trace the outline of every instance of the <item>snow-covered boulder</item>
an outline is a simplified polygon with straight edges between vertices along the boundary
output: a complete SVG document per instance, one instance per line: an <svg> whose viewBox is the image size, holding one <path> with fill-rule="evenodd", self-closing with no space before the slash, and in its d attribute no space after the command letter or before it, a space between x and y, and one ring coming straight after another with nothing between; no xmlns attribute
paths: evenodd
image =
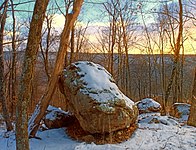
<svg viewBox="0 0 196 150"><path fill-rule="evenodd" d="M68 112L66 112L58 108L54 107L50 105L49 105L46 111L46 114L43 120L45 125L46 125L46 127L50 129L55 128L57 128L66 127L70 125L75 121L75 117Z"/></svg>
<svg viewBox="0 0 196 150"><path fill-rule="evenodd" d="M137 107L133 104L135 103L127 97L120 91L110 73L103 67L99 65L92 62L84 61L79 61L72 64L66 68L63 72L59 82L61 91L68 99L68 106L71 112L75 115L83 129L91 133L109 133L117 130L126 128L133 124L135 124L137 119L138 113Z"/></svg>
<svg viewBox="0 0 196 150"><path fill-rule="evenodd" d="M186 123L188 119L190 112L190 106L192 105L185 103L177 103L173 104L170 111L170 115L174 117L179 119L179 122L184 123Z"/></svg>
<svg viewBox="0 0 196 150"><path fill-rule="evenodd" d="M147 98L143 99L135 104L137 105L139 112L139 114L146 113L156 112L160 112L161 108L161 105L157 102L150 98Z"/></svg>

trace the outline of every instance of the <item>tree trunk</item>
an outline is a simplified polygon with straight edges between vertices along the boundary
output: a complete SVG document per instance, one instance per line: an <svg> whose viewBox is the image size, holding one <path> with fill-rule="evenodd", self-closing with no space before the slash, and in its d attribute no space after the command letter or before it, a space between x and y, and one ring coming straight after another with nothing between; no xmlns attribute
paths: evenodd
<svg viewBox="0 0 196 150"><path fill-rule="evenodd" d="M188 123L186 124L193 126L195 126L196 128L196 114L195 116L196 110L196 67L195 70L195 74L193 86L192 95L192 99L191 103L190 114L188 119Z"/></svg>
<svg viewBox="0 0 196 150"><path fill-rule="evenodd" d="M47 29L46 27L47 32L46 43L46 48L44 49L42 45L42 41L40 41L40 48L44 63L45 74L47 75L47 81L49 81L50 75L51 74L49 68L49 51L51 39L51 35L52 21L52 17L50 18L48 14L46 17Z"/></svg>
<svg viewBox="0 0 196 150"><path fill-rule="evenodd" d="M13 26L12 33L13 31L12 42L12 63L11 70L12 68L11 73L11 111L12 117L13 117L15 110L15 105L17 100L17 96L16 93L17 95L16 88L17 90L16 81L16 47L15 43L16 37L16 29L15 31L16 22L15 18L14 9L13 0L9 0L11 1L12 13L13 22Z"/></svg>
<svg viewBox="0 0 196 150"><path fill-rule="evenodd" d="M179 64L180 52L182 45L182 40L183 36L182 38L183 32L183 10L182 1L180 0L178 0L179 8L180 8L179 11L179 23L178 34L176 42L173 43L175 43L174 52L174 65L173 67L171 76L169 80L169 83L166 90L165 97L165 101L163 106L162 115L165 115L167 113L168 97L169 99L171 89L174 82L175 79L175 84L174 86L176 93L173 94L175 95L173 101L176 102L177 100L178 95L176 94L178 94L177 89L179 86Z"/></svg>
<svg viewBox="0 0 196 150"><path fill-rule="evenodd" d="M36 61L38 49L39 49L39 45L41 38L42 25L44 20L44 16L49 0L45 0L41 1L40 0L36 0L33 14L32 19L30 25L30 29L28 37L27 47L25 53L25 54L22 71L21 78L19 86L19 91L17 104L16 111L16 146L17 150L29 150L28 131L28 106L31 96L31 87L32 81L34 74L34 69Z"/></svg>
<svg viewBox="0 0 196 150"><path fill-rule="evenodd" d="M6 19L6 15L7 7L8 0L4 2L4 9L2 15L0 12L0 21L1 19L0 24L0 101L2 104L3 113L3 117L6 123L6 125L7 131L11 131L13 129L10 119L9 114L6 103L5 90L4 69L4 65L3 48L3 36Z"/></svg>
<svg viewBox="0 0 196 150"><path fill-rule="evenodd" d="M71 64L74 60L74 56L75 42L75 28L74 25L71 31L71 35L70 44L71 53L70 51L70 57L69 64Z"/></svg>
<svg viewBox="0 0 196 150"><path fill-rule="evenodd" d="M72 14L66 14L66 20L63 31L61 35L61 39L59 49L56 60L55 65L55 69L54 67L53 73L50 79L45 93L41 99L38 105L37 105L31 118L29 121L28 132L29 130L29 136L34 138L37 131L41 120L45 114L45 111L47 108L55 90L57 86L58 80L58 78L64 66L65 58L69 44L70 32L74 24L74 23L78 16L81 8L82 6L83 0L78 0L73 2L73 9Z"/></svg>
<svg viewBox="0 0 196 150"><path fill-rule="evenodd" d="M131 80L130 73L131 75L129 61L128 45L127 31L126 27L126 23L122 15L122 12L120 12L120 19L122 28L123 44L125 51L125 68L126 66L125 71L125 90L124 90L126 95L130 96L130 98L132 94L131 93L130 86L131 88Z"/></svg>

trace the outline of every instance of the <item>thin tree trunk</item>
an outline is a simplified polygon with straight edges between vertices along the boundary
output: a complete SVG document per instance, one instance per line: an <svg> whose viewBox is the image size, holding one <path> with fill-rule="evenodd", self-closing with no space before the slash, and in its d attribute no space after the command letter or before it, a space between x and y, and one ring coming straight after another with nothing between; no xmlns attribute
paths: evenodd
<svg viewBox="0 0 196 150"><path fill-rule="evenodd" d="M195 116L196 110L196 67L195 70L195 74L193 86L192 95L192 99L191 103L190 114L188 119L188 123L186 124L193 126L195 126L196 128L196 114Z"/></svg>
<svg viewBox="0 0 196 150"><path fill-rule="evenodd" d="M84 29L81 27L78 32L77 34L76 32L76 48L75 52L74 61L77 61L79 58L79 53L84 45L85 45L86 40L85 39L85 35L88 27L89 21Z"/></svg>
<svg viewBox="0 0 196 150"><path fill-rule="evenodd" d="M49 64L49 51L51 39L51 33L52 23L52 19L50 17L46 16L47 29L45 30L47 30L46 45L45 52L42 45L42 40L40 43L40 48L44 63L44 66L45 72L47 76L47 80L48 82L50 77Z"/></svg>
<svg viewBox="0 0 196 150"><path fill-rule="evenodd" d="M43 117L51 99L52 99L53 94L57 86L58 80L58 78L62 70L63 70L65 57L66 55L69 44L70 32L74 24L74 23L78 16L83 3L83 0L76 0L78 1L74 1L73 8L73 13L71 14L66 14L66 20L65 25L63 31L61 35L61 39L59 49L56 60L55 65L52 76L50 79L45 93L41 99L39 103L36 107L34 112L30 120L29 119L29 124L28 129L30 138L31 137L35 137L35 135L38 129L39 125L40 122Z"/></svg>
<svg viewBox="0 0 196 150"><path fill-rule="evenodd" d="M122 29L123 40L123 44L125 51L125 64L126 68L125 71L125 77L126 75L125 80L125 84L126 82L125 87L125 91L126 95L131 96L131 89L130 91L131 84L131 80L130 73L131 75L129 61L128 46L128 40L127 36L126 27L122 14L122 11L120 14L120 18Z"/></svg>
<svg viewBox="0 0 196 150"><path fill-rule="evenodd" d="M163 35L160 35L161 39L161 66L162 64L161 68L161 72L162 76L161 75L162 87L162 103L164 107L165 105L165 77L166 79L165 74L165 69L164 54L163 40L163 36L162 38Z"/></svg>
<svg viewBox="0 0 196 150"><path fill-rule="evenodd" d="M16 35L15 36L16 31L15 28L16 24L14 10L13 0L9 0L11 1L12 13L13 22L13 26L12 33L13 31L12 42L12 63L11 70L12 68L11 73L11 86L12 84L11 88L12 87L11 92L12 96L11 94L11 109L12 117L13 117L15 110L15 105L17 100L16 89L17 89L16 86L16 47L15 43Z"/></svg>
<svg viewBox="0 0 196 150"><path fill-rule="evenodd" d="M8 0L4 2L4 10L2 14L0 12L0 21L1 19L0 26L0 102L2 103L3 115L4 119L6 123L6 125L7 131L11 131L13 128L10 120L8 108L7 110L7 107L5 93L4 70L4 65L3 48L3 37L4 29L6 21L6 18L7 14L6 16L7 6Z"/></svg>
<svg viewBox="0 0 196 150"><path fill-rule="evenodd" d="M179 21L178 36L176 42L174 40L175 45L174 52L174 65L173 67L171 76L169 80L169 83L166 90L165 97L165 102L163 108L162 115L165 115L167 112L168 99L170 94L171 89L174 82L173 80L175 80L175 85L174 85L176 93L174 93L175 96L173 100L175 103L177 100L177 90L179 86L178 83L179 85L179 63L180 51L182 44L183 25L183 12L182 1L180 0L178 0L179 8L180 8L179 11Z"/></svg>
<svg viewBox="0 0 196 150"><path fill-rule="evenodd" d="M180 102L184 102L183 100L183 96L184 88L183 90L184 80L184 63L185 59L184 54L184 47L182 43L183 48L182 46L182 50L181 62L180 69L180 89L179 87L180 95Z"/></svg>
<svg viewBox="0 0 196 150"><path fill-rule="evenodd" d="M71 31L71 38L70 42L71 48L70 47L71 50L70 55L70 59L69 64L71 64L74 60L74 56L75 42L75 29L74 28L76 27L73 27Z"/></svg>
<svg viewBox="0 0 196 150"><path fill-rule="evenodd" d="M111 34L112 38L111 51L111 58L110 56L111 60L111 63L110 61L111 64L110 63L111 66L111 72L110 72L113 76L114 74L114 52L116 40L116 22L114 17L113 16L112 25L112 36Z"/></svg>
<svg viewBox="0 0 196 150"><path fill-rule="evenodd" d="M115 23L115 19L114 16L111 24L110 22L109 40L109 52L108 56L109 54L108 68L109 72L113 75L115 74L113 74L114 72L114 63L113 65L114 61L113 63L114 59L114 52L116 37L116 30Z"/></svg>
<svg viewBox="0 0 196 150"><path fill-rule="evenodd" d="M123 56L122 51L121 47L122 49L121 40L121 30L118 28L117 32L118 36L118 42L117 40L118 47L117 45L118 49L118 63L117 78L117 85L120 86L121 90L123 85L123 79L122 81L123 76L122 78L123 74L122 72L123 70L123 66L122 68L123 64L122 62L123 58L122 59Z"/></svg>
<svg viewBox="0 0 196 150"><path fill-rule="evenodd" d="M41 0L36 0L33 14L32 19L30 25L30 29L28 38L27 47L25 53L25 57L24 59L22 71L21 78L19 86L19 91L17 104L16 113L16 146L17 150L27 150L29 149L28 130L28 106L31 96L31 90L32 81L34 74L34 69L36 61L38 49L39 49L39 45L41 38L42 24L43 26L44 16L49 0L45 0L39 1Z"/></svg>

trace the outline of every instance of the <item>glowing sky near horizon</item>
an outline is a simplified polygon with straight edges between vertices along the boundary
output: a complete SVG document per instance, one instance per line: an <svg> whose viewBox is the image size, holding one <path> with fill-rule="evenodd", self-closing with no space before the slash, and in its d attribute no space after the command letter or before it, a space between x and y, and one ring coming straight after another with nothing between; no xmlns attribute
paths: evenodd
<svg viewBox="0 0 196 150"><path fill-rule="evenodd" d="M79 17L79 21L80 23L85 25L88 21L91 23L88 25L95 28L91 28L93 34L89 36L91 41L91 42L96 41L96 29L97 27L102 26L107 26L108 24L108 17L107 15L103 13L103 5L99 3L102 3L108 1L106 0L85 0ZM189 38L185 41L186 53L189 54L196 54L196 42L193 40L196 39L196 32L195 34L196 29L194 28L190 28L190 32L193 39ZM58 30L62 30L64 23L64 16L59 12L55 12L54 10L55 15L54 22L53 26ZM147 12L150 10L158 7L157 2L159 1L155 0L149 0L151 1L151 3L146 2L145 5L145 10L143 10ZM30 4L21 5L14 8L20 10L33 11L34 3L28 3ZM19 19L31 18L32 13L29 13L20 11L16 14ZM146 22L147 23L151 23L155 21L154 17L150 14L146 15L145 14ZM63 1L61 1L57 0L59 6L63 6ZM133 50L129 52L132 53L141 53L137 50ZM14 0L15 3L24 1L26 0ZM50 7L54 4L56 8L55 3L50 3L49 7ZM141 18L140 17L136 18L139 19L136 21L140 22ZM8 17L8 23L10 19L10 23L11 21L11 17ZM153 1L157 3L152 3L152 2Z"/></svg>

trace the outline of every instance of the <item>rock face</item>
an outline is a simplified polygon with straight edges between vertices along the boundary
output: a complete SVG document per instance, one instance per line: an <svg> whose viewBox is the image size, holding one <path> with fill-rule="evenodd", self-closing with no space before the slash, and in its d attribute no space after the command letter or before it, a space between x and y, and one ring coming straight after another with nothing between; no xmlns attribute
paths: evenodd
<svg viewBox="0 0 196 150"><path fill-rule="evenodd" d="M186 123L188 119L190 112L190 106L192 105L185 103L176 103L174 104L173 104L170 111L170 115L176 118L178 118L181 123Z"/></svg>
<svg viewBox="0 0 196 150"><path fill-rule="evenodd" d="M50 105L49 105L46 112L46 115L43 120L45 125L46 125L46 127L50 129L55 128L57 128L66 127L70 125L75 121L75 117L68 112L62 111L62 110L57 108Z"/></svg>
<svg viewBox="0 0 196 150"><path fill-rule="evenodd" d="M139 111L139 114L147 113L154 112L160 112L161 108L161 105L157 102L150 98L146 98L144 99L143 99L140 101L136 103Z"/></svg>
<svg viewBox="0 0 196 150"><path fill-rule="evenodd" d="M133 101L132 101L121 92L118 88L114 81L114 80L109 72L105 70L102 66L86 61L78 61L80 62L73 63L64 70L60 80L61 92L67 97L69 110L75 115L83 129L91 133L109 133L121 129L128 127L132 124L135 124L137 119L138 113L137 107L135 106Z"/></svg>

